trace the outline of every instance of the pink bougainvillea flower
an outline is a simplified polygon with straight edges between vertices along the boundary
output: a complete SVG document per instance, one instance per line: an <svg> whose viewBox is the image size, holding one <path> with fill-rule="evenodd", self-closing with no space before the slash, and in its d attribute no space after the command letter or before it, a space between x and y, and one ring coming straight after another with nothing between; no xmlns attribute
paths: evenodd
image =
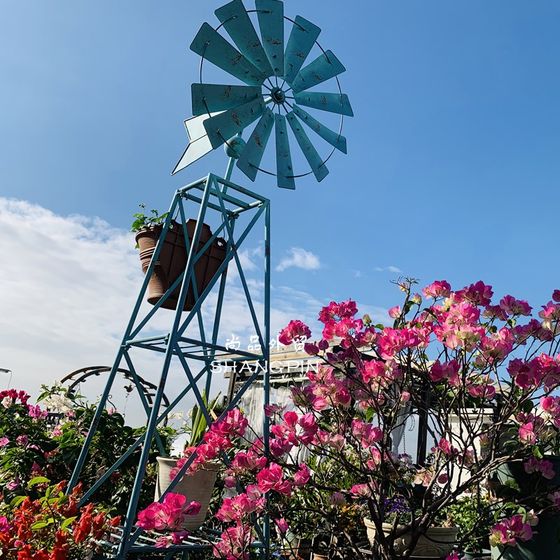
<svg viewBox="0 0 560 560"><path fill-rule="evenodd" d="M215 557L227 560L249 560L250 556L249 550L252 540L252 531L250 526L240 525L235 525L226 529L221 535L220 541L213 545L213 553Z"/></svg>
<svg viewBox="0 0 560 560"><path fill-rule="evenodd" d="M304 351L309 355L314 356L320 353L320 349L318 345L319 344L311 343L305 343L304 346Z"/></svg>
<svg viewBox="0 0 560 560"><path fill-rule="evenodd" d="M256 476L258 487L261 492L266 493L273 490L282 494L289 495L291 494L292 486L290 482L284 479L284 475L282 467L274 462L269 467L262 470Z"/></svg>
<svg viewBox="0 0 560 560"><path fill-rule="evenodd" d="M381 356L386 359L390 359L400 352L405 349L412 348L419 346L422 341L415 330L407 328L401 329L397 329L385 328L382 332L377 341L378 346Z"/></svg>
<svg viewBox="0 0 560 560"><path fill-rule="evenodd" d="M560 428L560 397L550 396L540 398L540 407L542 408L544 417L551 420L556 428Z"/></svg>
<svg viewBox="0 0 560 560"><path fill-rule="evenodd" d="M532 525L524 521L523 516L518 514L502 520L493 527L490 538L491 544L495 546L499 545L515 547L518 540L523 541L527 541L531 539L533 535Z"/></svg>
<svg viewBox="0 0 560 560"><path fill-rule="evenodd" d="M311 472L308 466L302 463L299 467L298 471L294 474L293 478L294 482L294 485L299 487L304 485L308 483L311 477Z"/></svg>
<svg viewBox="0 0 560 560"><path fill-rule="evenodd" d="M533 445L537 442L537 437L534 430L534 422L528 422L521 425L518 431L520 441L525 444Z"/></svg>
<svg viewBox="0 0 560 560"><path fill-rule="evenodd" d="M255 512L259 512L263 511L266 502L262 494L251 491L251 493L243 493L231 498L225 498L216 516L220 521L227 522L233 522L240 523L251 514Z"/></svg>
<svg viewBox="0 0 560 560"><path fill-rule="evenodd" d="M193 515L197 515L200 511L201 505L197 502L192 501L188 503L186 496L180 494L168 493L164 498L162 502L155 502L151 504L146 508L139 512L136 525L146 530L154 530L159 531L166 530L179 531L185 520L186 516Z"/></svg>
<svg viewBox="0 0 560 560"><path fill-rule="evenodd" d="M311 338L311 332L309 327L299 320L292 320L280 333L278 339L282 345L288 346L295 341L305 340Z"/></svg>
<svg viewBox="0 0 560 560"><path fill-rule="evenodd" d="M333 301L327 306L322 308L318 318L321 323L325 324L333 320L340 320L354 317L357 313L358 309L355 301L350 300L338 303Z"/></svg>
<svg viewBox="0 0 560 560"><path fill-rule="evenodd" d="M6 447L10 442L9 438L4 436L5 437L0 438L0 448L2 447Z"/></svg>
<svg viewBox="0 0 560 560"><path fill-rule="evenodd" d="M540 473L545 479L551 480L555 477L555 473L553 463L550 461L545 459L541 460L536 459L535 457L531 457L529 460L524 463L524 468L525 472L529 474L536 473Z"/></svg>
<svg viewBox="0 0 560 560"><path fill-rule="evenodd" d="M282 535L284 535L289 531L289 527L288 524L284 518L279 518L281 519L277 519L274 521L279 531Z"/></svg>
<svg viewBox="0 0 560 560"><path fill-rule="evenodd" d="M10 491L13 491L18 489L21 485L21 481L18 476L16 478L12 480L6 484L6 489Z"/></svg>
<svg viewBox="0 0 560 560"><path fill-rule="evenodd" d="M555 491L555 492L548 495L548 499L552 502L553 507L558 508L560 508L560 491Z"/></svg>
<svg viewBox="0 0 560 560"><path fill-rule="evenodd" d="M400 306L394 306L388 310L388 314L391 318L395 319L399 317L401 314L402 310Z"/></svg>
<svg viewBox="0 0 560 560"><path fill-rule="evenodd" d="M427 286L422 290L425 297L433 298L436 299L441 297L445 298L450 296L451 291L451 286L447 281L443 280L441 281L436 281L431 284Z"/></svg>
<svg viewBox="0 0 560 560"><path fill-rule="evenodd" d="M453 386L459 386L459 374L460 366L457 360L452 360L448 362L440 363L438 359L432 365L430 372L430 379L434 382L444 381Z"/></svg>
<svg viewBox="0 0 560 560"><path fill-rule="evenodd" d="M285 407L277 404L269 404L264 406L264 411L266 416L270 418L274 416L276 414L281 414L285 411Z"/></svg>
<svg viewBox="0 0 560 560"><path fill-rule="evenodd" d="M458 301L467 301L477 306L486 306L490 304L493 293L492 286L486 285L481 281L475 283L468 286L457 292L455 295Z"/></svg>
<svg viewBox="0 0 560 560"><path fill-rule="evenodd" d="M508 315L517 315L526 316L530 315L532 310L531 306L527 302L523 300L519 300L510 295L507 295L501 299L499 304L501 309Z"/></svg>
<svg viewBox="0 0 560 560"><path fill-rule="evenodd" d="M438 443L437 448L441 451L446 455L454 455L458 452L457 451L446 438L441 438Z"/></svg>
<svg viewBox="0 0 560 560"><path fill-rule="evenodd" d="M366 498L372 496L372 491L371 487L367 484L357 484L351 487L350 492L353 496L358 497Z"/></svg>

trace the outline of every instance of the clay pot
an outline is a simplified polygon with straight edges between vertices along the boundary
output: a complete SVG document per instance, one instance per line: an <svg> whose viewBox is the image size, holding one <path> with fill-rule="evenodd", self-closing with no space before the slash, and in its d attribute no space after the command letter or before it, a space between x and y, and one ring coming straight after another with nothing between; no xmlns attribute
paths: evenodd
<svg viewBox="0 0 560 560"><path fill-rule="evenodd" d="M186 268L188 253L181 224L173 221L168 231L148 285L148 302L155 305ZM224 239L218 238L207 250L194 266L198 292L199 296L208 285L224 260L226 255L226 243ZM143 272L146 273L162 231L162 225L153 226L137 232L136 239L140 252L140 259ZM179 285L166 300L162 303L161 308L176 310L180 291ZM202 248L212 236L212 232L208 224L203 224L200 235L198 251ZM184 307L185 312L191 310L195 302L192 286L189 286ZM186 227L189 239L191 241L198 221L192 219L187 222Z"/></svg>
<svg viewBox="0 0 560 560"><path fill-rule="evenodd" d="M185 475L179 483L173 488L172 492L175 493L185 495L188 501L195 501L200 503L201 507L200 512L196 515L192 516L188 516L182 527L190 532L199 529L204 522L208 511L210 502L220 467L219 463L208 463L194 473ZM176 459L161 457L157 457L158 467L158 473L154 501L158 501L161 496L169 486L172 480L171 472L175 467L177 463Z"/></svg>
<svg viewBox="0 0 560 560"><path fill-rule="evenodd" d="M420 558L425 557L427 558L444 557L452 551L457 539L458 532L458 528L454 527L447 528L441 527L432 527L427 530L426 534L420 537L413 551L412 556ZM408 548L412 539L406 533L395 541L394 546L395 551L399 554L404 553ZM364 519L364 523L366 527L369 541L373 545L376 533L376 528L373 522L368 519ZM390 534L393 525L384 523L383 528L385 534Z"/></svg>

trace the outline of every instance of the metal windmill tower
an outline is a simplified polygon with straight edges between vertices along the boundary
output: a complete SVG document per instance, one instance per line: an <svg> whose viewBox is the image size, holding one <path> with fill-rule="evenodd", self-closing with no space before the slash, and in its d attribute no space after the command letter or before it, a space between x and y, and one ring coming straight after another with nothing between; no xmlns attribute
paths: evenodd
<svg viewBox="0 0 560 560"><path fill-rule="evenodd" d="M312 174L321 182L328 174L326 163L337 149L346 154L346 140L342 133L344 117L353 115L348 97L342 92L338 77L346 69L332 52L322 48L318 41L321 29L300 16L290 19L284 15L284 3L279 0L255 0L255 9L246 9L242 0L234 0L214 11L220 23L216 28L204 22L190 48L201 57L199 82L192 85L193 117L184 122L191 141L172 173L178 172L216 148L225 145L229 161L224 177L212 174L176 191L118 352L70 483L70 489L77 484L88 454L119 368L127 367L137 388L146 413L146 432L92 487L87 489L83 501L87 501L136 450L141 449L138 469L118 547L113 553L119 558L154 552L153 541L146 539L135 525L139 497L152 445L157 445L163 453L156 429L187 395L192 395L210 423L200 385L209 396L212 386L212 365L226 354L229 362L252 360L264 365L264 404L269 403L270 279L270 203L268 199L232 182L231 176L235 166L254 182L259 172L276 177L279 188L295 189L295 179ZM258 350L230 349L220 343L219 336L224 304L227 299L227 276L232 270L236 272L258 342ZM158 272L159 261L171 233L181 238L185 261L184 268L156 300L150 299L153 307L144 314L142 306L151 280ZM240 257L240 249L250 233L259 227L264 229L263 297L260 305L245 275ZM148 352L161 358L157 388L152 403L144 399L136 366L136 354ZM244 85L222 85L203 83L203 68L206 61L240 81ZM161 408L164 392L175 367L185 375L183 389L167 407ZM226 246L221 259L202 283L199 269L217 241ZM185 556L210 544L201 537L165 550L170 555ZM294 170L290 146L290 135L296 142L311 170L299 173ZM310 113L309 109L341 115L338 131L328 128ZM275 149L269 159L277 164L274 172L262 168L263 157L274 129ZM258 368L229 404L228 409L233 408L259 375ZM267 523L258 529L263 555L268 556L269 542ZM189 466L188 461L167 491L172 490ZM315 146L316 141L323 142L328 152L322 157ZM213 234L204 233L204 221L214 222ZM167 319L170 324L162 333L162 319ZM264 436L267 443L268 427L265 419ZM322 92L323 84L334 92ZM235 47L223 35L226 31Z"/></svg>

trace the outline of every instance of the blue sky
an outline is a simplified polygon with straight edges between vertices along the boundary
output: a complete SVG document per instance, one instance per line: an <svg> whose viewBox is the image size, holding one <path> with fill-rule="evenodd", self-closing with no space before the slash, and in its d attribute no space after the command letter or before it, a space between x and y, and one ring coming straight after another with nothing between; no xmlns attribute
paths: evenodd
<svg viewBox="0 0 560 560"><path fill-rule="evenodd" d="M352 102L356 117L346 122L349 156L336 155L329 164L331 175L320 185L311 178L300 181L296 192L280 191L266 176L253 185L239 173L233 179L269 196L273 203L273 256L277 266L294 246L312 253L321 262L318 271L291 267L275 273L274 282L313 295L319 301L352 297L371 306L391 307L400 296L390 282L402 273L428 281L447 277L455 287L481 278L494 285L498 295L508 292L540 305L559 284L558 225L560 158L560 40L560 4L555 1L383 1L286 0L286 15L302 15L322 27L321 44L333 50L348 68L341 81ZM138 203L166 209L174 189L212 171L221 173L226 163L221 149L173 178L169 173L187 143L182 121L190 115L190 84L197 79L198 57L187 49L202 21L216 22L213 12L222 3L205 0L50 2L5 0L0 23L0 197L21 199L62 216L77 214L101 218L117 229L127 229Z"/></svg>

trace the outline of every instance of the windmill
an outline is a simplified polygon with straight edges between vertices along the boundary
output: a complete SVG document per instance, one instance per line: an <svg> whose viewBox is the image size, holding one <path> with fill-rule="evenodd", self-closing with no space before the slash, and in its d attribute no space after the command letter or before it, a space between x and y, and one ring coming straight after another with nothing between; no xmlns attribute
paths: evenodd
<svg viewBox="0 0 560 560"><path fill-rule="evenodd" d="M353 115L347 95L342 92L338 77L346 69L331 51L323 49L318 41L321 29L302 17L291 19L284 15L284 3L279 0L255 0L255 9L247 9L241 0L234 0L214 11L220 25L203 24L190 48L201 57L199 81L192 85L192 117L184 122L190 141L172 173L176 173L223 145L229 158L225 177L211 174L176 191L147 268L142 286L69 485L71 490L78 482L119 368L126 367L137 390L146 414L146 432L85 492L82 502L87 501L137 448L142 450L127 513L111 555L121 558L155 552L154 542L135 527L139 498L151 449L154 444L164 453L156 430L187 395L192 397L211 423L203 395L211 394L214 364L226 355L230 363L251 360L263 365L264 404L269 403L270 279L270 200L230 181L235 166L253 182L259 173L276 177L278 188L295 189L296 179L312 174L321 182L328 174L327 162L336 151L346 152L346 140L342 134L344 117ZM227 300L227 275L234 269L258 342L255 348L244 350L225 346L219 338L224 306ZM261 301L256 297L243 269L240 249L252 231L264 225L263 277ZM185 262L179 275L170 278L161 295L149 299L153 306L146 311L143 305L151 281L159 275L160 262L172 235L182 241ZM135 364L138 351L159 356L157 387L151 403L145 398ZM202 534L165 550L170 555L183 555L210 546L211 538ZM186 381L178 395L161 410L165 390L176 365ZM203 82L204 63L210 63L228 75L224 85ZM211 267L204 265L207 277L201 278L200 270L217 242L223 250L220 260ZM257 368L227 406L231 410L260 375ZM301 153L299 159L306 162L311 170L295 171L292 155L293 138ZM264 557L269 555L269 535L267 523L257 528ZM340 117L338 131L324 125L318 117L327 113ZM191 463L187 461L166 492L172 491ZM328 150L322 157L315 145L320 141ZM265 419L264 436L266 446L269 428ZM267 150L272 169L264 167ZM161 329L162 319L169 319L169 328ZM213 232L205 227L209 220L214 222Z"/></svg>

